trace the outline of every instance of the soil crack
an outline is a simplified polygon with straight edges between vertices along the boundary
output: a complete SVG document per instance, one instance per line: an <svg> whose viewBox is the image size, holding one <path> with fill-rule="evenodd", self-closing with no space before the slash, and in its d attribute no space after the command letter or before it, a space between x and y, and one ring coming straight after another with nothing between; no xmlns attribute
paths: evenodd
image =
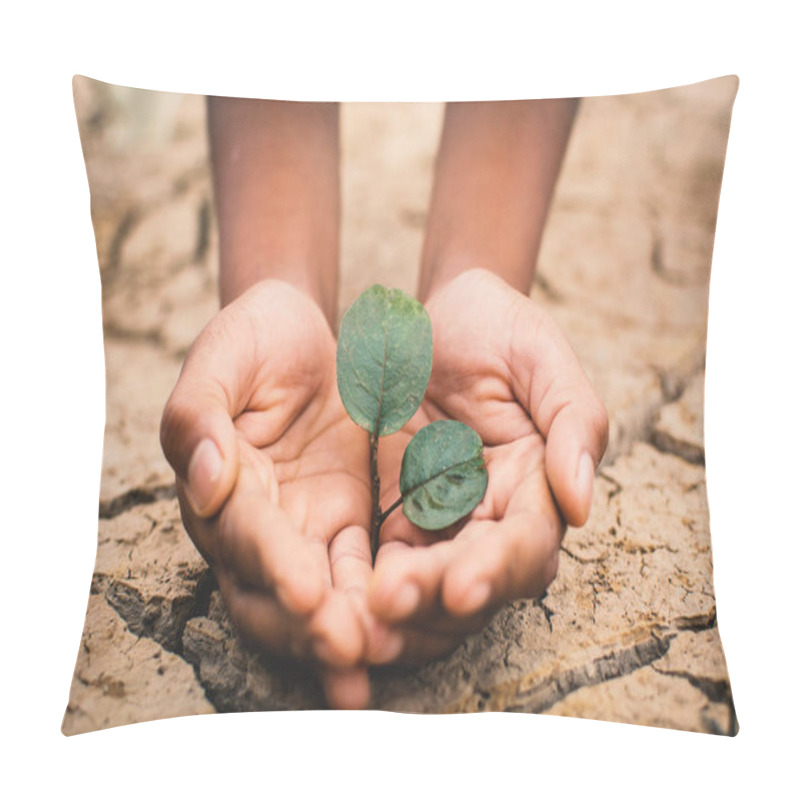
<svg viewBox="0 0 800 800"><path fill-rule="evenodd" d="M100 501L99 506L99 519L111 519L139 505L148 505L161 500L173 499L177 497L177 492L174 483L146 488L136 487L107 501Z"/></svg>

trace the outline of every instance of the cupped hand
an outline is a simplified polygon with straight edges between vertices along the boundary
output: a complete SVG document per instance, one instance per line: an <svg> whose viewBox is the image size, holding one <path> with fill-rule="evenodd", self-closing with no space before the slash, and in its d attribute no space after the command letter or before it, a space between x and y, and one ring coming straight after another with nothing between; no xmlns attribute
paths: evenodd
<svg viewBox="0 0 800 800"><path fill-rule="evenodd" d="M337 707L362 707L368 701L369 688L365 664L368 642L381 644L381 631L366 611L366 590L372 571L368 532L370 513L368 437L348 419L336 386L334 338L319 307L298 289L279 281L265 281L251 288L214 317L192 346L163 414L161 435L163 450L175 471L183 522L195 545L213 569L231 619L244 636L272 653L310 660L316 664L330 705Z"/></svg>
<svg viewBox="0 0 800 800"><path fill-rule="evenodd" d="M607 446L608 424L606 412L560 329L543 310L490 272L470 269L435 291L426 304L433 326L433 370L424 401L416 415L402 431L381 441L382 507L388 507L399 495L398 484L402 455L412 435L427 423L447 417L470 425L481 436L489 479L485 497L468 518L445 532L423 532L396 510L384 523L369 596L370 610L402 636L398 660L410 663L426 662L453 649L466 635L482 628L503 603L517 598L539 598L556 576L560 544L566 525L581 526L589 515L595 469Z"/></svg>

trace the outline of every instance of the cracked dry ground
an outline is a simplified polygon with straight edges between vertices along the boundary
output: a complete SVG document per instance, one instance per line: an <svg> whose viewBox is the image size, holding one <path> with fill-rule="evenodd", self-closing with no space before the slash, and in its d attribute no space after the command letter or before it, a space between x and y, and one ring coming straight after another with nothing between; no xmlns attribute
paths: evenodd
<svg viewBox="0 0 800 800"><path fill-rule="evenodd" d="M558 577L544 598L504 606L485 630L465 641L448 657L416 670L386 668L373 672L373 706L381 709L430 712L497 710L538 712L727 734L738 729L716 619L705 482L702 419L708 285L714 227L735 79L723 78L688 87L640 95L583 101L549 221L534 295L561 324L610 411L611 441L596 482L593 510L588 525L565 536ZM102 278L107 380L107 410L97 557L86 621L63 730L70 734L133 722L195 713L323 707L321 692L304 667L260 658L238 641L211 575L182 528L170 471L157 443L160 414L187 348L216 307L216 237L201 98L117 90L83 79L75 88ZM439 104L345 106L343 110L344 219L341 309L371 282L384 282L412 293L442 108ZM135 124L149 113L151 125Z"/></svg>

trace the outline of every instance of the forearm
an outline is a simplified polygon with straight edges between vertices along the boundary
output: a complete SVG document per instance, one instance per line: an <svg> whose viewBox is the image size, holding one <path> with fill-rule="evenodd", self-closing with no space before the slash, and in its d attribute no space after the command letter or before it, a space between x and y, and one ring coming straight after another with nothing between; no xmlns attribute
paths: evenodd
<svg viewBox="0 0 800 800"><path fill-rule="evenodd" d="M339 166L339 112L336 104L304 103L212 97L208 98L208 123L220 242L220 303L226 305L255 283L266 278L281 278L310 294L333 324L336 314L338 271L340 199Z"/></svg>
<svg viewBox="0 0 800 800"><path fill-rule="evenodd" d="M577 107L577 99L452 103L447 105L435 173L419 281L419 297L424 301L436 286L471 268L480 267L491 270L512 286L527 294L532 282L547 213Z"/></svg>

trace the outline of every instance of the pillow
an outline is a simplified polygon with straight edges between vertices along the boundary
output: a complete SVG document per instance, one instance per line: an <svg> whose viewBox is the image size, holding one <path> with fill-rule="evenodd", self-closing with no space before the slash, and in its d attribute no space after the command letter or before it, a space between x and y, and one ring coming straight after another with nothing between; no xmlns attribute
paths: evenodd
<svg viewBox="0 0 800 800"><path fill-rule="evenodd" d="M548 219L532 298L549 312L565 332L609 413L611 439L596 478L591 516L584 527L566 531L557 577L543 597L506 604L482 631L466 639L450 655L416 669L380 668L372 670L372 708L416 712L523 711L733 735L738 729L716 617L703 445L703 390L710 262L726 144L738 79L732 76L643 94L582 99ZM98 550L84 630L63 727L67 735L159 718L229 711L323 708L324 698L309 667L258 653L236 635L211 572L183 529L172 472L160 449L160 417L190 344L217 309L217 236L202 97L128 89L76 76L74 90L101 273L107 384L107 413L99 509ZM413 293L443 105L345 103L342 113L343 215L340 313L367 286L376 281Z"/></svg>

